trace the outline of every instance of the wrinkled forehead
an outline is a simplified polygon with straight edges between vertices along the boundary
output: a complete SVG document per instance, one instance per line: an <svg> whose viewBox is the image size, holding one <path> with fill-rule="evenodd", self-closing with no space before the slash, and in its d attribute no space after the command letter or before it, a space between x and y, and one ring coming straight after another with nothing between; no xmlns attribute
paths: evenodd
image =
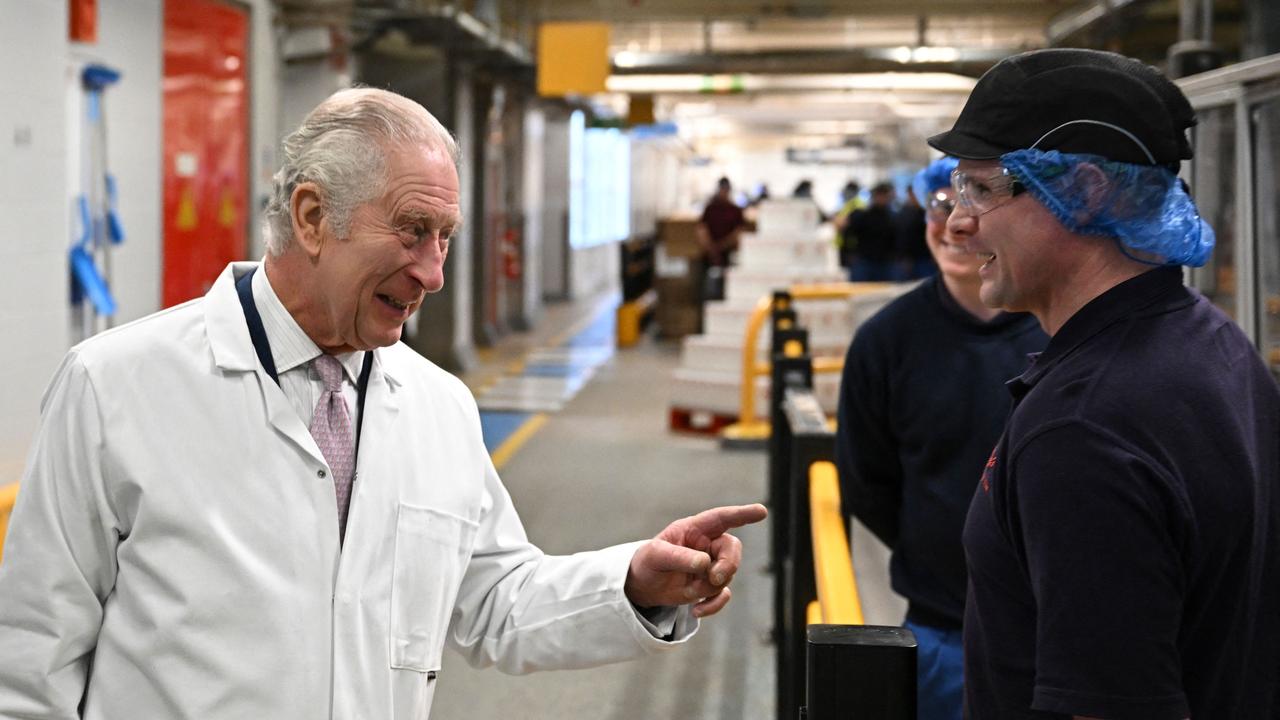
<svg viewBox="0 0 1280 720"><path fill-rule="evenodd" d="M962 173L975 176L987 173L998 172L1002 166L998 159L973 160L961 159L958 164L956 170Z"/></svg>

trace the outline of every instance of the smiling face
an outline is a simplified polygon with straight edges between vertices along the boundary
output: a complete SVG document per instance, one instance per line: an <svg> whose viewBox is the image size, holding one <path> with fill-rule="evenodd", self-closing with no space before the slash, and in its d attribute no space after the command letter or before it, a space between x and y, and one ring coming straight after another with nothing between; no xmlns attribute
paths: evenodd
<svg viewBox="0 0 1280 720"><path fill-rule="evenodd" d="M926 200L929 207L926 213L926 243L941 274L952 281L965 285L973 285L979 282L978 268L982 263L967 246L964 238L955 236L948 231L947 222L950 215L948 208L954 208L955 191L948 187L935 190Z"/></svg>
<svg viewBox="0 0 1280 720"><path fill-rule="evenodd" d="M1070 274L1075 246L1055 217L1028 193L1022 193L979 215L974 209L958 204L947 222L947 231L958 241L964 243L980 264L978 274L981 281L980 297L985 306L1007 310L1031 312L1043 321L1050 311L1054 300L1060 293L1060 286ZM960 161L959 170L981 177L994 175L1001 170L995 161Z"/></svg>
<svg viewBox="0 0 1280 720"><path fill-rule="evenodd" d="M459 182L453 163L444 151L419 145L391 146L385 148L387 179L383 195L354 209L346 237L338 237L326 222L321 228L319 252L315 254L312 297L317 327L312 339L328 352L348 352L392 345L400 339L403 324L421 306L426 294L440 290L444 283L443 269L450 236L460 225Z"/></svg>

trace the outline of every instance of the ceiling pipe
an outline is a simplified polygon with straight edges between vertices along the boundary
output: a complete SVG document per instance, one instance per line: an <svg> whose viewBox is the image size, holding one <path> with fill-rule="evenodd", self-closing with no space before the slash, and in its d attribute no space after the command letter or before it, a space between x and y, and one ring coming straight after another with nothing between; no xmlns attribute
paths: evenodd
<svg viewBox="0 0 1280 720"><path fill-rule="evenodd" d="M1080 7L1055 15L1046 26L1046 35L1050 45L1057 46L1065 44L1067 40L1078 34L1091 30L1111 19L1128 8L1148 4L1151 0L1095 0Z"/></svg>
<svg viewBox="0 0 1280 720"><path fill-rule="evenodd" d="M1179 9L1179 40L1170 47L1168 53L1168 74L1175 78L1201 73L1221 66L1223 61L1223 51L1214 44L1212 38L1214 5L1213 0L1180 0Z"/></svg>
<svg viewBox="0 0 1280 720"><path fill-rule="evenodd" d="M1197 39L1197 0L1180 0L1179 7L1179 41L1184 42Z"/></svg>

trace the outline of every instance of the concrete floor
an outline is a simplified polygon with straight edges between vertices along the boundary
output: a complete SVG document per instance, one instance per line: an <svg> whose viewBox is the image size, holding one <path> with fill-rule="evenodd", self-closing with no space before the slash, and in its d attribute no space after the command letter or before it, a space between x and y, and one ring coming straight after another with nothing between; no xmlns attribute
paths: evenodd
<svg viewBox="0 0 1280 720"><path fill-rule="evenodd" d="M564 554L652 536L672 520L715 505L764 501L766 493L766 459L763 452L722 451L714 440L673 435L667 431L667 380L678 359L679 346L647 340L638 347L617 352L567 406L551 418L508 462L501 472L532 540L549 553ZM766 641L771 619L772 577L764 573L769 522L738 532L744 544L744 565L734 582L734 599L722 613L705 621L696 637L676 651L630 663L588 670L510 677L493 670L473 670L457 655L447 652L432 715L443 720L466 718L646 720L736 720L774 717L774 648ZM900 623L904 605L887 587L884 549L859 528L854 528L855 562L868 624ZM568 327L576 318L599 312L598 301L559 310L553 320ZM538 341L516 338L510 342L527 345ZM545 324L538 334L549 337Z"/></svg>

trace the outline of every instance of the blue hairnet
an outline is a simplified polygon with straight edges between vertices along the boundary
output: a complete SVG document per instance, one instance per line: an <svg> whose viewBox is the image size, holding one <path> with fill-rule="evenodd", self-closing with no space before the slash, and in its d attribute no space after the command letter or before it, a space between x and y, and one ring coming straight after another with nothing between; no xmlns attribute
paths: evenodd
<svg viewBox="0 0 1280 720"><path fill-rule="evenodd" d="M1202 218L1178 177L1168 168L1117 162L1096 155L1063 153L1052 150L1023 149L1001 155L1001 163L1025 185L1030 193L1071 232L1115 238L1128 257L1151 264L1202 266L1207 261L1215 242L1215 232ZM1108 182L1102 195L1097 197L1098 183L1078 178L1078 171L1085 162L1101 170Z"/></svg>
<svg viewBox="0 0 1280 720"><path fill-rule="evenodd" d="M927 205L927 199L930 194L938 189L950 187L950 178L952 171L956 169L958 163L957 159L949 156L945 156L934 161L913 176L911 186L917 201L923 206Z"/></svg>

